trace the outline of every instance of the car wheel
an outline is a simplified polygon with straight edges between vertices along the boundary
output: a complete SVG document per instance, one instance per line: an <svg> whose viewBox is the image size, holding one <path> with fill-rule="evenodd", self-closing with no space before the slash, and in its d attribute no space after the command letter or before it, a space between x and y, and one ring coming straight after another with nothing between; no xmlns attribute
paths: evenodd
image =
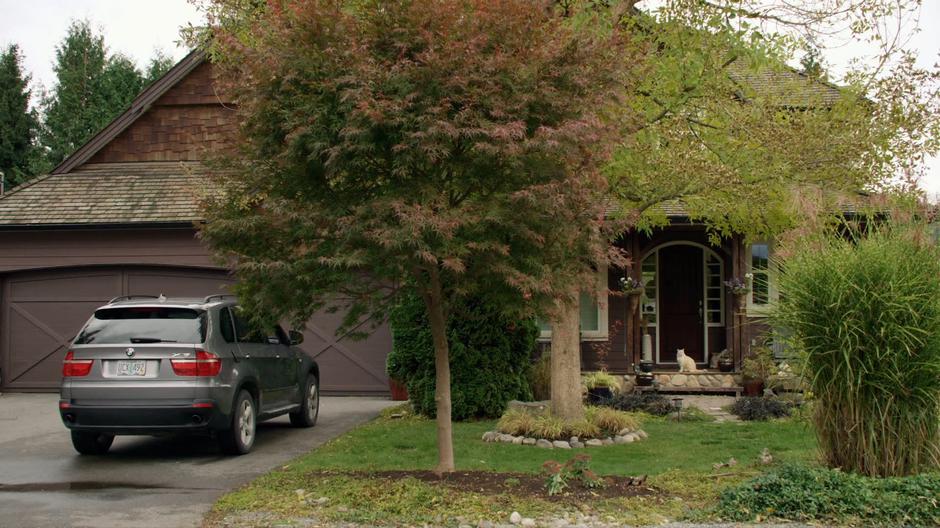
<svg viewBox="0 0 940 528"><path fill-rule="evenodd" d="M224 453L234 455L242 455L248 453L252 448L256 437L257 414L252 396L247 391L241 390L233 407L230 427L220 432L219 439L220 447Z"/></svg>
<svg viewBox="0 0 940 528"><path fill-rule="evenodd" d="M102 455L107 453L113 443L114 435L102 433L71 431L71 437L73 446L77 452L83 455Z"/></svg>
<svg viewBox="0 0 940 528"><path fill-rule="evenodd" d="M290 413L290 422L296 427L311 427L315 425L318 419L319 405L319 392L318 379L312 374L307 376L305 384L303 388L303 396L300 408L296 412Z"/></svg>

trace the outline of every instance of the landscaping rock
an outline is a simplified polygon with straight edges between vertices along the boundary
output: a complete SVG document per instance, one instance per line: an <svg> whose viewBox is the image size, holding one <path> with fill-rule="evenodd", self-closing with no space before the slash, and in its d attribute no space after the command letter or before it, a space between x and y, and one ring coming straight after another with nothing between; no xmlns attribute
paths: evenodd
<svg viewBox="0 0 940 528"><path fill-rule="evenodd" d="M636 434L642 439L644 439L648 438L648 434L644 431L642 430L638 430Z"/></svg>
<svg viewBox="0 0 940 528"><path fill-rule="evenodd" d="M522 519L522 515L515 511L510 515L510 522L513 524L517 524L521 523Z"/></svg>
<svg viewBox="0 0 940 528"><path fill-rule="evenodd" d="M521 526L526 528L530 528L535 526L536 525L536 521L532 518L523 518L521 522Z"/></svg>
<svg viewBox="0 0 940 528"><path fill-rule="evenodd" d="M586 441L585 442L585 446L590 447L600 447L604 445L602 441L599 439L590 439Z"/></svg>
<svg viewBox="0 0 940 528"><path fill-rule="evenodd" d="M477 525L477 528L493 528L493 525L494 526L492 522L487 520L480 520Z"/></svg>
<svg viewBox="0 0 940 528"><path fill-rule="evenodd" d="M584 448L585 446L586 445L582 442L578 441L570 441L570 447L573 448Z"/></svg>
<svg viewBox="0 0 940 528"><path fill-rule="evenodd" d="M482 439L485 442L497 442L500 436L500 433L493 431L488 431L483 434Z"/></svg>
<svg viewBox="0 0 940 528"><path fill-rule="evenodd" d="M552 443L555 448L566 449L570 449L571 447L569 443L569 442L561 440L557 440Z"/></svg>
<svg viewBox="0 0 940 528"><path fill-rule="evenodd" d="M573 443L578 442L580 441L579 437L575 436L573 436L569 439L569 443Z"/></svg>
<svg viewBox="0 0 940 528"><path fill-rule="evenodd" d="M614 444L624 444L631 443L635 441L635 437L632 435L627 435L621 436L619 435L614 438Z"/></svg>
<svg viewBox="0 0 940 528"><path fill-rule="evenodd" d="M512 443L515 437L513 435L505 434L501 434L499 438L499 441L505 443Z"/></svg>
<svg viewBox="0 0 940 528"><path fill-rule="evenodd" d="M524 437L520 436L516 437L514 437L512 441L512 444L518 445L522 445L524 440Z"/></svg>
<svg viewBox="0 0 940 528"><path fill-rule="evenodd" d="M551 449L554 447L552 443L548 440L544 439L538 439L536 442L536 447Z"/></svg>
<svg viewBox="0 0 940 528"><path fill-rule="evenodd" d="M507 405L507 410L516 410L525 412L534 415L542 415L548 413L550 406L550 401L522 402L523 401L512 400Z"/></svg>
<svg viewBox="0 0 940 528"><path fill-rule="evenodd" d="M633 430L628 428L623 428L618 434L621 436L625 436L634 432Z"/></svg>
<svg viewBox="0 0 940 528"><path fill-rule="evenodd" d="M614 443L613 439L608 437L601 440L602 444L605 445L613 445Z"/></svg>
<svg viewBox="0 0 940 528"><path fill-rule="evenodd" d="M536 439L534 438L528 438L528 437L523 439L523 445L535 445L536 443Z"/></svg>

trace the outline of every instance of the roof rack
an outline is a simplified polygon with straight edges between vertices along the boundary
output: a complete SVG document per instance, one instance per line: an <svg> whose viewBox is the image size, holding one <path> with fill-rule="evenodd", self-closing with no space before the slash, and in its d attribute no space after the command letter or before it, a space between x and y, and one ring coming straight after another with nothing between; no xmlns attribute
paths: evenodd
<svg viewBox="0 0 940 528"><path fill-rule="evenodd" d="M166 298L161 294L160 296L152 295L131 295L119 296L114 298L110 300L108 304L112 304L116 302L131 300L136 299L155 299Z"/></svg>
<svg viewBox="0 0 940 528"><path fill-rule="evenodd" d="M226 298L237 298L237 296L233 294L214 294L205 297L203 303L207 303L214 299L222 300Z"/></svg>

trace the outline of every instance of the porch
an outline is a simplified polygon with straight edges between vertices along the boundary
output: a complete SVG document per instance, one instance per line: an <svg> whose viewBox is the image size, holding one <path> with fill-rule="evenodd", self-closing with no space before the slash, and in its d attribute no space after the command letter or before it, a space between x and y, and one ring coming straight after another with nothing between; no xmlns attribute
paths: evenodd
<svg viewBox="0 0 940 528"><path fill-rule="evenodd" d="M628 269L606 269L607 306L597 306L599 315L585 324L586 315L593 315L593 306L586 311L582 300L582 365L584 370L606 370L612 373L633 375L644 358L650 362L660 387L692 391L730 390L741 386L740 369L752 346L762 341L768 330L763 314L753 302L752 294L737 296L728 291L724 281L744 277L756 265L750 248L737 236L726 238L716 244L710 241L703 226L692 224L673 224L650 234L632 232L624 234L617 242L633 258ZM700 372L679 374L676 354L679 349L694 360ZM637 294L620 293L620 281L625 275L641 280L644 288ZM715 363L716 356L724 351L733 363L732 373L720 372Z"/></svg>

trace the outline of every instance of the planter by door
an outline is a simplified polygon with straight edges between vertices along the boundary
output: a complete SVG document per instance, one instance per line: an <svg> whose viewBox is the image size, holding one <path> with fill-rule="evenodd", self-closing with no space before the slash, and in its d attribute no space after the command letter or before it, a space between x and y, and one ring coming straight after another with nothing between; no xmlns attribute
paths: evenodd
<svg viewBox="0 0 940 528"><path fill-rule="evenodd" d="M753 397L756 396L760 396L763 394L764 386L764 382L760 380L745 380L743 383L744 395Z"/></svg>

